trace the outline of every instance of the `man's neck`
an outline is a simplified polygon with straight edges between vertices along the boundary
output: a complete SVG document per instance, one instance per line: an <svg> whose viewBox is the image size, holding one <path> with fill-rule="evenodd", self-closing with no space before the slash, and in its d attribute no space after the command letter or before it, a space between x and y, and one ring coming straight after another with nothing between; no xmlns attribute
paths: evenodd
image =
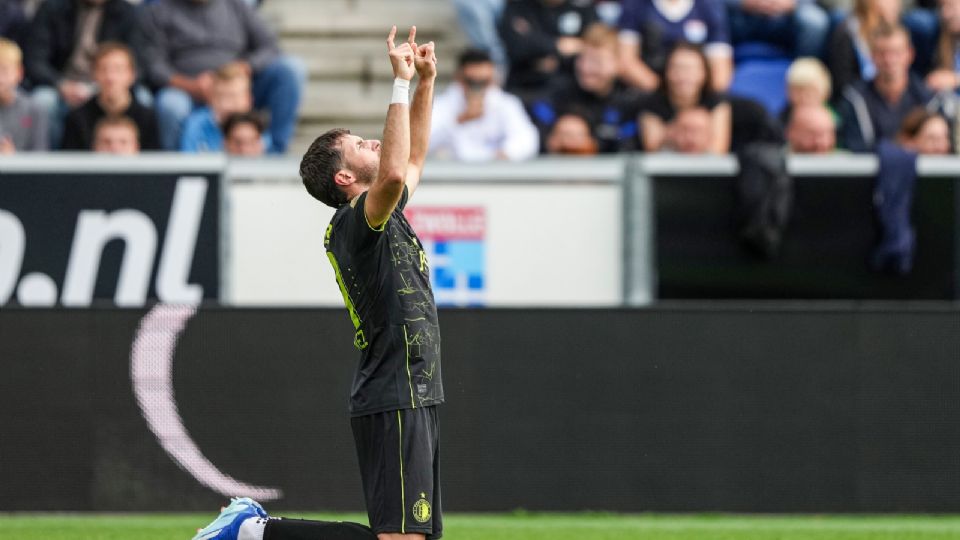
<svg viewBox="0 0 960 540"><path fill-rule="evenodd" d="M877 92L889 103L895 103L900 101L908 86L909 79L906 75L902 77L892 78L877 77L874 82Z"/></svg>
<svg viewBox="0 0 960 540"><path fill-rule="evenodd" d="M98 99L98 103L104 111L110 114L120 114L125 112L129 108L132 101L132 97L129 92L128 92L116 95L106 95L101 93Z"/></svg>

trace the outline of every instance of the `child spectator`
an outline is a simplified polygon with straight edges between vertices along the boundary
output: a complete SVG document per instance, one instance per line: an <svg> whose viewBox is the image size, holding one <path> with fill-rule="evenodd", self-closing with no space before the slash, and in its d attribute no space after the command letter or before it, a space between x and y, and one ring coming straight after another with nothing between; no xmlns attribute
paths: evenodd
<svg viewBox="0 0 960 540"><path fill-rule="evenodd" d="M620 22L621 75L628 84L645 91L652 91L660 86L660 78L666 66L668 53L677 43L686 42L702 46L708 58L713 91L725 91L732 80L733 68L733 51L730 43L727 19L724 4L719 0L623 0Z"/></svg>
<svg viewBox="0 0 960 540"><path fill-rule="evenodd" d="M586 117L594 136L599 142L599 151L605 153L636 149L637 131L637 111L638 93L620 82L617 77L617 58L618 44L616 31L601 23L594 23L584 34L582 51L575 61L575 77L565 81L549 92L545 98L534 102L531 107L533 119L540 129L544 141L557 118L572 109Z"/></svg>
<svg viewBox="0 0 960 540"><path fill-rule="evenodd" d="M919 154L936 155L945 155L951 153L950 131L947 120L940 114L922 109L915 109L905 117L897 137L897 142L904 148Z"/></svg>
<svg viewBox="0 0 960 540"><path fill-rule="evenodd" d="M786 125L790 119L792 110L797 107L828 104L832 94L832 86L829 72L821 61L815 58L806 57L795 60L787 70L786 77L788 102L780 117L782 125Z"/></svg>
<svg viewBox="0 0 960 540"><path fill-rule="evenodd" d="M517 97L502 90L495 82L495 67L488 53L477 50L467 50L461 55L454 83L435 99L430 141L430 154L465 161L486 161L495 159L524 160L535 156L539 149L539 135L536 128L529 119L520 101Z"/></svg>
<svg viewBox="0 0 960 540"><path fill-rule="evenodd" d="M940 0L940 36L936 54L935 68L928 76L926 80L929 87L936 91L955 91L960 85L960 0Z"/></svg>
<svg viewBox="0 0 960 540"><path fill-rule="evenodd" d="M140 137L140 144L143 150L160 150L158 131L156 117L152 109L141 104L134 98L133 91L137 70L133 52L124 43L108 42L100 46L93 60L93 76L99 91L96 95L80 107L70 112L66 118L62 148L66 150L92 150L94 141L94 129L98 121L107 116L126 116L136 123Z"/></svg>
<svg viewBox="0 0 960 540"><path fill-rule="evenodd" d="M795 106L787 122L786 133L788 145L791 152L798 154L827 154L836 151L836 125L832 112L821 103L815 103Z"/></svg>
<svg viewBox="0 0 960 540"><path fill-rule="evenodd" d="M143 49L136 7L125 0L45 0L38 9L31 24L24 51L27 78L33 86L33 98L49 112L51 148L59 148L63 134L64 120L69 110L85 103L95 92L93 81L93 59L99 45L107 41L125 43L133 52Z"/></svg>
<svg viewBox="0 0 960 540"><path fill-rule="evenodd" d="M18 151L42 151L48 149L47 117L45 112L19 90L19 85L23 78L22 54L20 48L12 41L0 37L0 153L9 154Z"/></svg>
<svg viewBox="0 0 960 540"><path fill-rule="evenodd" d="M94 129L94 141L93 148L94 152L120 155L134 155L140 153L139 136L136 123L129 118L122 116L108 116L99 120Z"/></svg>
<svg viewBox="0 0 960 540"><path fill-rule="evenodd" d="M185 120L180 150L187 152L218 152L224 149L224 137L221 126L228 116L234 114L251 112L253 102L248 72L239 63L229 63L215 72L210 101L210 105L196 110Z"/></svg>
<svg viewBox="0 0 960 540"><path fill-rule="evenodd" d="M255 113L250 112L246 113L236 113L229 116L223 124L223 129L225 140L224 146L227 154L234 156L255 157L261 156L265 153L264 132L264 124L260 116Z"/></svg>
<svg viewBox="0 0 960 540"><path fill-rule="evenodd" d="M569 111L558 118L547 137L546 142L547 153L558 155L592 155L598 152L598 144L591 132L591 128L586 117Z"/></svg>
<svg viewBox="0 0 960 540"><path fill-rule="evenodd" d="M731 38L734 44L749 41L761 41L776 45L792 56L819 56L823 49L830 26L829 16L814 0L726 0L731 32Z"/></svg>
<svg viewBox="0 0 960 540"><path fill-rule="evenodd" d="M559 76L570 74L572 59L579 53L582 46L581 36L587 27L598 19L592 4L571 0L511 0L506 4L500 23L500 32L509 62L509 72L505 89L526 98L536 95Z"/></svg>
<svg viewBox="0 0 960 540"><path fill-rule="evenodd" d="M161 88L157 93L156 106L163 148L172 150L178 148L184 121L194 109L209 104L215 71L230 62L238 62L251 78L255 108L269 110L270 123L268 129L272 143L272 151L284 153L293 134L306 73L303 63L280 54L276 37L259 14L245 0L157 0L144 8L143 24L146 41L145 55L147 62L145 69L153 86Z"/></svg>
<svg viewBox="0 0 960 540"><path fill-rule="evenodd" d="M711 76L706 56L698 46L680 42L668 57L663 82L659 90L642 101L640 105L640 115L642 144L644 151L658 151L664 148L670 126L681 110L702 108L708 111L711 119L708 125L710 152L722 154L729 152L731 137L732 115L730 104L711 90Z"/></svg>
<svg viewBox="0 0 960 540"><path fill-rule="evenodd" d="M876 67L876 74L871 82L858 81L845 89L838 110L841 121L840 131L841 142L846 149L856 152L872 151L881 139L891 139L895 137L905 116L916 107L924 107L934 98L929 89L915 76L911 74L910 69L914 54L907 30L901 26L884 26L875 29L870 41L873 62Z"/></svg>

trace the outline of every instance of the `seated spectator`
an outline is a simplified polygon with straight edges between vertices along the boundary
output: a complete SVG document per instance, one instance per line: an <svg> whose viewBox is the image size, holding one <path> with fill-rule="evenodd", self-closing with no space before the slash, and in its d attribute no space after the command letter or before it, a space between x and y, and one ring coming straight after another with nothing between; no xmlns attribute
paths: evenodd
<svg viewBox="0 0 960 540"><path fill-rule="evenodd" d="M729 104L711 90L710 75L706 56L698 46L680 42L669 55L661 88L639 103L642 145L644 151L658 151L664 148L670 126L681 110L700 108L708 110L712 121L708 124L710 152L721 154L729 152L731 138L732 112Z"/></svg>
<svg viewBox="0 0 960 540"><path fill-rule="evenodd" d="M495 82L495 67L488 53L476 50L468 50L461 55L454 83L435 99L431 129L430 154L465 161L486 161L495 159L524 160L535 156L539 148L539 136L536 128L529 119L519 98L503 91Z"/></svg>
<svg viewBox="0 0 960 540"><path fill-rule="evenodd" d="M929 66L928 56L934 55L930 45L936 32L936 21L931 19L930 13L925 10L914 10L904 13L902 0L855 0L852 12L835 27L828 41L826 61L833 83L833 102L839 101L842 92L846 86L858 80L871 81L875 75L876 69L869 46L870 37L879 26L892 26L903 25L910 31L908 36L915 47L919 44L921 57L914 57L913 68L919 74L925 74Z"/></svg>
<svg viewBox="0 0 960 540"><path fill-rule="evenodd" d="M905 117L897 137L897 142L904 148L918 154L935 155L946 155L952 153L948 121L940 114L922 109L915 109Z"/></svg>
<svg viewBox="0 0 960 540"><path fill-rule="evenodd" d="M586 116L594 136L599 142L599 151L605 153L632 150L636 149L637 131L637 104L639 97L637 92L627 87L617 79L617 35L613 29L601 23L594 23L584 35L584 42L582 51L575 61L575 77L558 84L543 99L537 100L531 105L532 117L540 130L544 141L558 118L571 110Z"/></svg>
<svg viewBox="0 0 960 540"><path fill-rule="evenodd" d="M759 41L776 45L792 56L797 57L809 56L814 57L820 56L827 38L831 22L826 12L813 0L726 0L730 25L731 40L734 44L751 41Z"/></svg>
<svg viewBox="0 0 960 540"><path fill-rule="evenodd" d="M25 65L27 77L33 86L33 98L49 113L51 148L60 148L64 125L64 119L69 110L80 106L90 99L95 91L93 79L93 59L100 44L108 41L123 43L135 52L142 48L136 8L125 0L45 0L38 9L31 24L25 50ZM140 100L150 102L149 93L143 90L145 95L137 95Z"/></svg>
<svg viewBox="0 0 960 540"><path fill-rule="evenodd" d="M249 74L239 63L230 63L220 68L215 74L209 106L196 109L185 121L179 150L187 152L221 152L224 148L224 134L221 128L226 118L233 114L248 113L252 111L252 99ZM265 141L266 147L269 148L269 141Z"/></svg>
<svg viewBox="0 0 960 540"><path fill-rule="evenodd" d="M598 150L597 140L593 137L591 128L586 117L572 112L568 112L559 117L552 127L546 139L546 150L548 154L561 155L595 155Z"/></svg>
<svg viewBox="0 0 960 540"><path fill-rule="evenodd" d="M62 149L67 150L93 150L94 136L94 129L98 121L107 116L124 116L134 121L138 128L142 150L160 150L156 117L152 109L141 104L134 98L133 91L137 71L133 52L126 46L120 43L108 42L100 46L93 60L94 79L99 90L97 94L80 107L70 112L66 117Z"/></svg>
<svg viewBox="0 0 960 540"><path fill-rule="evenodd" d="M660 79L667 63L668 54L678 43L685 42L702 46L708 59L713 91L724 91L729 87L733 72L733 51L730 43L725 6L718 0L623 0L623 7L619 24L621 76L628 84L645 91L652 91L660 87Z"/></svg>
<svg viewBox="0 0 960 540"><path fill-rule="evenodd" d="M508 63L503 44L498 33L498 24L504 9L505 0L452 0L460 25L460 29L464 32L471 47L488 52L497 67L498 73L505 75Z"/></svg>
<svg viewBox="0 0 960 540"><path fill-rule="evenodd" d="M797 154L827 154L836 151L836 127L834 117L830 110L821 103L799 105L794 108L787 124L786 131L787 140L790 151Z"/></svg>
<svg viewBox="0 0 960 540"><path fill-rule="evenodd" d="M20 48L12 41L0 37L0 154L9 154L19 151L47 151L49 142L46 113L18 89L23 77L22 54Z"/></svg>
<svg viewBox="0 0 960 540"><path fill-rule="evenodd" d="M572 60L580 51L582 44L580 37L587 27L598 19L592 4L573 0L510 0L506 5L500 24L500 34L503 40L509 63L509 72L505 89L526 98L535 96L557 77L570 74Z"/></svg>
<svg viewBox="0 0 960 540"><path fill-rule="evenodd" d="M662 149L687 154L706 154L712 152L713 144L711 137L711 125L713 121L710 111L701 107L695 107L682 110L678 112L674 121L667 126L664 142Z"/></svg>
<svg viewBox="0 0 960 540"><path fill-rule="evenodd" d="M936 91L956 91L960 85L960 0L940 0L940 36L936 54L936 60L934 69L928 76L926 80L928 86Z"/></svg>
<svg viewBox="0 0 960 540"><path fill-rule="evenodd" d="M264 155L266 146L264 142L264 122L257 113L248 112L229 115L223 124L223 130L225 139L224 146L226 153L233 156L256 157Z"/></svg>
<svg viewBox="0 0 960 540"><path fill-rule="evenodd" d="M94 129L94 141L93 148L94 152L121 155L133 155L138 154L140 149L138 132L136 123L129 118L122 116L108 116L99 120Z"/></svg>
<svg viewBox="0 0 960 540"><path fill-rule="evenodd" d="M799 58L792 63L786 73L787 92L788 104L780 114L781 124L786 125L790 118L792 110L797 107L828 104L832 94L832 86L829 72L823 64L816 58Z"/></svg>
<svg viewBox="0 0 960 540"><path fill-rule="evenodd" d="M268 128L274 151L284 153L293 135L306 71L299 61L280 55L276 38L259 15L243 0L160 0L145 7L143 22L146 45L146 70L152 84L160 89L155 100L163 148L174 150L178 147L184 121L194 109L210 103L215 71L229 62L239 62L253 79L254 107L269 110L270 124Z"/></svg>
<svg viewBox="0 0 960 540"><path fill-rule="evenodd" d="M884 26L875 29L870 41L872 60L876 67L876 74L871 82L858 81L845 89L838 110L841 123L840 130L840 141L844 148L854 152L871 152L881 139L895 137L906 114L917 107L924 107L934 98L929 89L915 76L910 73L910 65L913 59L913 49L906 29L901 26Z"/></svg>

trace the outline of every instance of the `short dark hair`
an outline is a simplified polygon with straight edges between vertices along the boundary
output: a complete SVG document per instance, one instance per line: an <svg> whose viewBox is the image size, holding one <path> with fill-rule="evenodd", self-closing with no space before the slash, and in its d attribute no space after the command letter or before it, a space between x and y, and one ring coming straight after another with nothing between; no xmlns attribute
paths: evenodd
<svg viewBox="0 0 960 540"><path fill-rule="evenodd" d="M100 44L97 48L93 56L92 64L94 67L105 57L110 54L117 52L124 54L129 62L131 68L135 73L137 70L137 63L132 49L123 43L114 41L108 41Z"/></svg>
<svg viewBox="0 0 960 540"><path fill-rule="evenodd" d="M480 49L472 48L468 48L460 54L457 67L461 69L467 65L485 63L492 63L492 57L487 51Z"/></svg>
<svg viewBox="0 0 960 540"><path fill-rule="evenodd" d="M300 164L300 175L303 183L310 195L327 205L335 208L339 208L348 202L347 195L336 185L335 176L343 168L343 154L339 146L341 138L351 133L348 129L337 128L328 131L315 140L304 155Z"/></svg>
<svg viewBox="0 0 960 540"><path fill-rule="evenodd" d="M257 132L262 135L265 128L265 122L261 114L253 111L230 114L225 120L222 125L222 132L225 138L229 137L230 132L239 125L244 124L249 124L253 125Z"/></svg>
<svg viewBox="0 0 960 540"><path fill-rule="evenodd" d="M135 121L128 116L122 114L118 115L109 115L102 118L95 123L94 130L94 139L96 139L96 134L105 128L120 127L127 129L134 133L135 137L139 144L140 131Z"/></svg>

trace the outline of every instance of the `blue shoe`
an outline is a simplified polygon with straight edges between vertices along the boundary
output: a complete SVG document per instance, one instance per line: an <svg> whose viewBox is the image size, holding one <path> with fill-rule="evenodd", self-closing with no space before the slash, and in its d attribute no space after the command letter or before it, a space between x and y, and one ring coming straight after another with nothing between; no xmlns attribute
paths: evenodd
<svg viewBox="0 0 960 540"><path fill-rule="evenodd" d="M249 498L232 498L230 505L223 509L217 518L205 528L199 531L193 540L236 540L242 523L248 518L268 518L267 514L260 504Z"/></svg>

